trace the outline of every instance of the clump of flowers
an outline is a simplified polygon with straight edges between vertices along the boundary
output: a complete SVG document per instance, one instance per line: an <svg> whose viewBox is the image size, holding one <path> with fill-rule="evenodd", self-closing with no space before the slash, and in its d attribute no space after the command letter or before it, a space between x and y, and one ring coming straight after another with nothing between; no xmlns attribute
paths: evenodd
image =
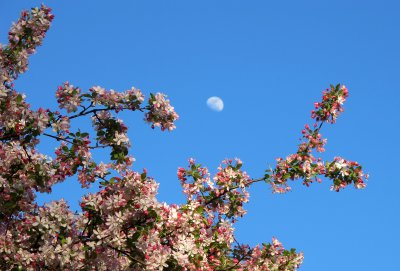
<svg viewBox="0 0 400 271"><path fill-rule="evenodd" d="M125 92L118 92L112 89L108 91L100 86L95 86L89 89L91 94L86 95L86 97L89 97L93 105L101 105L107 107L112 108L116 110L116 112L126 109L133 110L140 109L140 106L144 100L144 95L140 90L133 87Z"/></svg>
<svg viewBox="0 0 400 271"><path fill-rule="evenodd" d="M28 56L35 53L37 46L41 45L44 38L54 16L51 12L51 9L43 5L39 8L33 8L30 12L26 11L22 11L20 18L17 22L12 25L8 35L9 45L3 48L1 52L2 55L0 63L3 71L2 76L6 81L10 82L17 78L19 74L23 73L27 70L28 62Z"/></svg>
<svg viewBox="0 0 400 271"><path fill-rule="evenodd" d="M166 99L166 95L159 93L154 94L156 95L151 94L148 103L149 112L146 114L145 119L148 123L152 123L152 128L157 127L161 127L161 131L167 130L171 131L176 128L174 124L174 121L178 120L179 116L174 110L174 107L171 106L169 100Z"/></svg>
<svg viewBox="0 0 400 271"><path fill-rule="evenodd" d="M365 182L369 174L364 174L361 167L357 162L347 161L343 159L335 157L333 162L323 162L321 158L315 158L312 153L314 149L318 152L324 152L327 141L319 132L325 122L330 123L335 123L337 116L344 110L342 106L344 101L348 96L348 89L343 85L337 85L323 91L322 102L315 102L315 107L320 110L312 110L312 118L316 119L312 129L307 123L302 131L301 142L296 153L287 156L286 159L278 158L276 168L267 170L263 180L270 183L275 193L284 193L292 190L287 182L288 180L303 179L303 184L308 186L314 181L321 182L320 176L325 176L333 181L332 190L338 191L352 182L357 189L365 188Z"/></svg>
<svg viewBox="0 0 400 271"><path fill-rule="evenodd" d="M364 180L368 178L368 174L363 173L362 167L358 162L348 161L340 157L335 157L333 162L327 162L325 168L326 166L326 171L325 175L334 181L333 186L330 188L338 192L341 189L345 188L347 185L352 184L358 189L362 189L366 187L365 181Z"/></svg>
<svg viewBox="0 0 400 271"><path fill-rule="evenodd" d="M80 96L81 92L80 88L75 87L68 82L66 82L61 86L59 86L56 92L56 97L59 104L60 108L64 108L66 109L68 113L75 112L76 112L82 101L82 97Z"/></svg>
<svg viewBox="0 0 400 271"><path fill-rule="evenodd" d="M315 110L312 110L311 114L312 118L315 118L317 122L320 121L322 122L335 123L337 118L344 110L342 106L348 96L348 92L347 88L343 85L339 84L335 86L331 85L330 89L326 89L323 93L322 101L314 103L315 107Z"/></svg>

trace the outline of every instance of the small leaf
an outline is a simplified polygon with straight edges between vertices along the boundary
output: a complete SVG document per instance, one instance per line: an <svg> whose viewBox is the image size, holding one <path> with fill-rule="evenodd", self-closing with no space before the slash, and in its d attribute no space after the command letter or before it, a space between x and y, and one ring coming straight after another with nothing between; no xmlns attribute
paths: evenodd
<svg viewBox="0 0 400 271"><path fill-rule="evenodd" d="M16 98L17 105L18 104L20 104L22 102L22 98L23 99L21 94L19 94Z"/></svg>

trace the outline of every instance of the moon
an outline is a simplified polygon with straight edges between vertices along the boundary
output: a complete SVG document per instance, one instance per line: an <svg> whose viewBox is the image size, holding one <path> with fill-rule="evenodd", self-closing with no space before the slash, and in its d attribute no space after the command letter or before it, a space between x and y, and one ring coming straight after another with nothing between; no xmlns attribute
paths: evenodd
<svg viewBox="0 0 400 271"><path fill-rule="evenodd" d="M214 96L207 99L207 106L212 110L219 112L223 110L224 106L223 100L221 98Z"/></svg>

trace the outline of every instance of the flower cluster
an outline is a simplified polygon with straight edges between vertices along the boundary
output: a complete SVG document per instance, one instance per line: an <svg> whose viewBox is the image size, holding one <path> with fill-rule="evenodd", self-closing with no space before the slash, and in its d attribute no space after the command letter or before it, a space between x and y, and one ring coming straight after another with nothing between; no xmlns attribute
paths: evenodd
<svg viewBox="0 0 400 271"><path fill-rule="evenodd" d="M144 100L144 96L140 90L133 87L131 89L124 92L118 92L114 90L107 91L107 90L99 86L95 86L90 89L91 94L90 96L91 102L95 105L102 105L110 108L114 108L117 112L124 109L128 109L133 110L140 109L140 106Z"/></svg>
<svg viewBox="0 0 400 271"><path fill-rule="evenodd" d="M8 228L0 228L3 237L0 241L1 264L4 269L23 267L29 270L37 268L61 268L71 270L79 270L83 268L107 270L111 267L115 270L126 270L130 267L134 270L161 270L165 268L189 270L252 270L258 265L262 266L260 256L267 262L273 262L276 267L287 266L288 270L295 270L303 257L293 251L288 252L274 239L272 244L267 245L270 249L266 252L259 252L259 247L240 252L236 251L235 257L231 257L231 246L234 240L232 222L212 216L212 212L205 217L206 207L199 198L191 200L180 206L161 203L156 200L158 184L152 179L146 176L146 172L140 173L128 171L121 176L110 179L108 184L96 194L88 194L82 198L81 206L83 212L79 215L73 215L63 200L38 208L31 206L31 210L9 224ZM224 166L216 175L219 180L230 178ZM265 265L262 270L268 270Z"/></svg>
<svg viewBox="0 0 400 271"><path fill-rule="evenodd" d="M291 189L287 182L289 180L303 179L303 183L308 186L315 180L319 182L321 181L320 178L317 178L318 175L324 174L325 170L324 165L321 159L317 159L310 154L303 156L297 153L288 156L284 159L280 158L277 159L277 164L275 168L271 174L266 174L267 177L272 179L270 182L275 193L284 193L290 191Z"/></svg>
<svg viewBox="0 0 400 271"><path fill-rule="evenodd" d="M272 244L265 244L261 247L257 246L253 249L251 253L251 258L247 262L246 268L243 269L243 271L248 271L257 270L261 271L288 270L293 270L299 267L303 260L303 254L301 253L297 254L294 249L289 251L284 249L281 243L277 239L273 238Z"/></svg>
<svg viewBox="0 0 400 271"><path fill-rule="evenodd" d="M335 181L331 189L337 191L346 187L347 185L352 184L358 189L363 189L366 185L364 179L368 179L368 174L364 174L362 170L362 166L356 162L346 160L340 157L335 157L333 162L326 162L326 171L325 176Z"/></svg>
<svg viewBox="0 0 400 271"><path fill-rule="evenodd" d="M34 205L35 191L46 192L50 192L52 185L60 181L60 177L57 176L53 161L45 155L40 153L35 150L28 148L17 141L13 141L6 143L0 142L0 217L4 219L8 219L20 212L29 211Z"/></svg>
<svg viewBox="0 0 400 271"><path fill-rule="evenodd" d="M78 270L84 267L82 261L84 258L84 248L82 243L78 242L78 230L75 224L77 219L66 204L64 200L61 200L36 209L29 213L27 213L19 220L6 232L8 238L0 240L0 250L7 265L16 269L21 265L27 270L51 269ZM10 270L3 267L3 270Z"/></svg>
<svg viewBox="0 0 400 271"><path fill-rule="evenodd" d="M73 136L75 136L73 142L70 146L63 142L56 150L55 154L57 155L55 162L57 165L57 169L56 174L60 176L63 179L68 176L72 176L78 173L78 179L82 185L82 187L87 187L91 183L95 182L95 177L92 172L96 169L96 164L92 158L89 146L91 143L87 135L78 133Z"/></svg>
<svg viewBox="0 0 400 271"><path fill-rule="evenodd" d="M9 36L8 37L11 47L22 46L33 51L37 46L41 45L42 41L45 36L45 34L49 28L50 24L54 17L51 13L51 9L43 5L39 8L33 8L30 12L22 11L21 16L17 23L14 23L9 32Z"/></svg>
<svg viewBox="0 0 400 271"><path fill-rule="evenodd" d="M12 134L20 135L25 128L27 123L26 119L33 120L33 111L30 110L28 105L25 102L25 95L20 94L15 91L5 90L5 94L0 96L1 113L0 120L0 129L1 127L0 136L3 137Z"/></svg>
<svg viewBox="0 0 400 271"><path fill-rule="evenodd" d="M201 167L201 164L195 164L194 160L190 159L189 169L179 168L178 171L178 177L181 183L184 192L187 196L188 200L196 200L203 204L205 204L208 211L216 213L219 218L223 216L235 220L235 218L243 216L246 212L243 208L243 203L248 202L249 194L246 189L251 182L247 173L241 170L242 164L241 160L237 159L233 160L229 159L224 160L222 164L218 169L217 174L211 179L207 168Z"/></svg>
<svg viewBox="0 0 400 271"><path fill-rule="evenodd" d="M327 143L327 139L321 137L323 136L319 133L319 129L310 129L309 125L307 123L302 131L303 139L305 140L299 147L299 151L307 151L308 148L312 149L316 149L319 152L323 152L325 151L324 147ZM316 127L315 125L314 128Z"/></svg>
<svg viewBox="0 0 400 271"><path fill-rule="evenodd" d="M68 113L75 112L76 112L82 101L82 97L80 96L81 92L80 88L75 87L68 82L66 82L61 86L59 86L56 92L56 98L60 108L64 108L66 109Z"/></svg>
<svg viewBox="0 0 400 271"><path fill-rule="evenodd" d="M36 47L40 45L47 32L54 17L50 8L43 5L39 8L33 8L30 12L26 11L23 11L20 18L11 28L8 35L9 45L0 50L1 57L0 58L0 64L2 68L2 76L6 81L10 82L17 78L19 74L23 73L27 70L28 62L28 55L35 53Z"/></svg>
<svg viewBox="0 0 400 271"><path fill-rule="evenodd" d="M339 84L335 86L331 85L330 89L326 89L323 93L322 101L318 103L317 101L315 104L315 110L312 110L311 114L312 118L314 118L318 121L326 122L331 123L335 123L337 118L339 114L343 112L344 110L342 106L344 102L348 96L348 92L347 88L343 85Z"/></svg>
<svg viewBox="0 0 400 271"><path fill-rule="evenodd" d="M230 247L233 241L233 233L232 222L214 216L204 203L204 198L191 196L187 203L180 206L159 203L155 198L157 185L152 179L147 177L146 173L127 172L122 178L114 178L106 188L95 194L85 196L81 204L84 213L78 223L84 230L81 237L86 243L86 252L89 256L96 252L96 267L103 260L102 253L110 253L110 247L123 252L119 264L114 263L121 271L126 263L143 270L158 270L180 268L184 270L222 270L229 269L246 270L250 266L256 266L260 256L258 247L245 252L236 252L236 258L230 257ZM275 262L275 266L287 266L288 270L294 270L301 263L302 255L287 251L274 239L272 244L264 246L270 247L268 255L264 253L263 257L265 261ZM198 168L197 172L207 179L208 171L204 168L200 168L192 161L191 165ZM191 174L197 175L193 172L188 174L180 168L180 180L184 179ZM221 168L217 174L218 178L226 175L225 168ZM85 257L86 266L91 266L90 257ZM192 186L186 185L189 190Z"/></svg>
<svg viewBox="0 0 400 271"><path fill-rule="evenodd" d="M57 133L58 134L66 134L70 133L70 119L66 116L61 116L56 120L52 121L51 126L53 131ZM50 114L50 116L54 116L54 114Z"/></svg>
<svg viewBox="0 0 400 271"><path fill-rule="evenodd" d="M361 189L366 186L365 181L368 177L368 174L364 174L360 165L356 162L348 162L340 158L335 158L333 162L323 162L321 158L315 158L312 154L313 150L320 152L325 152L324 146L328 141L320 135L320 130L324 122L334 123L337 117L343 110L342 104L348 96L348 89L343 85L338 85L323 92L322 102L316 102L315 107L320 110L316 111L312 110L312 118L316 118L316 122L311 129L307 123L302 131L301 142L296 153L287 156L286 159L278 158L276 168L267 170L263 180L270 183L275 193L284 193L291 190L291 188L286 181L290 180L303 179L303 184L307 186L314 181L321 182L320 176L325 176L333 181L332 190L338 191L352 182L357 189ZM344 162L337 163L339 160ZM344 166L335 166L339 164Z"/></svg>
<svg viewBox="0 0 400 271"><path fill-rule="evenodd" d="M171 131L176 128L174 124L174 121L178 120L179 116L174 110L174 107L171 106L169 100L167 100L165 95L161 93L151 94L148 103L149 112L146 114L145 119L148 123L152 123L152 128L160 126L162 131L167 130Z"/></svg>

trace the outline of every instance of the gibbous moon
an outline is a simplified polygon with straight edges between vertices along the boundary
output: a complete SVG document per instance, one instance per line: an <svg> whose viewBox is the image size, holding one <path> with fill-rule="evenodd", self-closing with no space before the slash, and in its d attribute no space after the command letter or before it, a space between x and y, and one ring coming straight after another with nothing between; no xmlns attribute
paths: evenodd
<svg viewBox="0 0 400 271"><path fill-rule="evenodd" d="M221 98L214 96L209 98L208 98L207 102L207 106L211 109L218 112L222 111L224 107L224 104Z"/></svg>

